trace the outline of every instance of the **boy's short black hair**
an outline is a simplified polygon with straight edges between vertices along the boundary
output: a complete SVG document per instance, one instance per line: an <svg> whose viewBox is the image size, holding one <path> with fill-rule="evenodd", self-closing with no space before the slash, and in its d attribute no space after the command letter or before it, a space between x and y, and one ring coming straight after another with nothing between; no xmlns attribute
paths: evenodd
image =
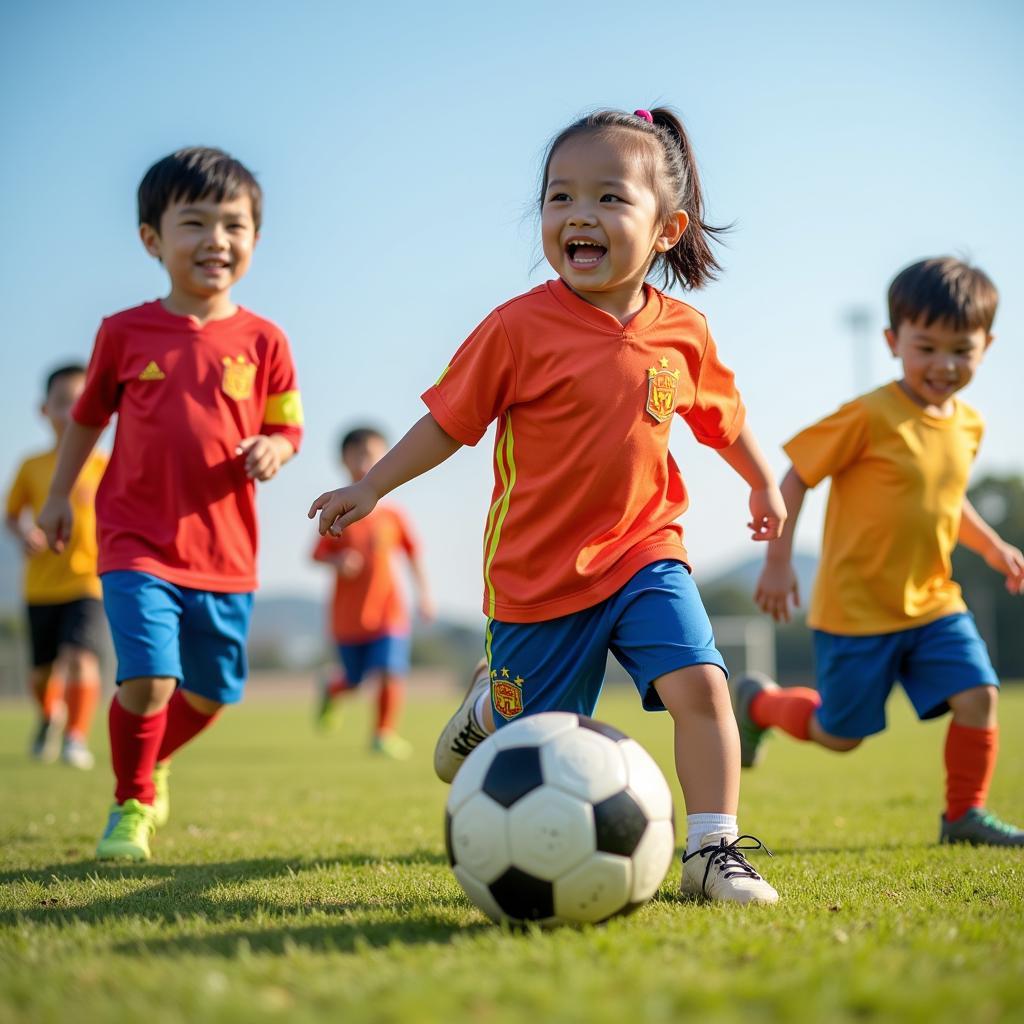
<svg viewBox="0 0 1024 1024"><path fill-rule="evenodd" d="M387 438L381 431L372 426L361 425L349 429L341 438L339 450L342 455L351 446L364 444L373 439L379 440L387 445Z"/></svg>
<svg viewBox="0 0 1024 1024"><path fill-rule="evenodd" d="M972 331L982 327L989 334L995 316L999 292L986 274L981 270L953 257L936 257L923 260L906 267L892 281L888 294L890 328L895 331L903 320L916 321L923 318L925 327L938 320L945 321L956 330Z"/></svg>
<svg viewBox="0 0 1024 1024"><path fill-rule="evenodd" d="M253 174L239 161L220 149L208 147L191 147L181 149L158 161L145 174L138 188L138 218L140 226L146 223L159 232L161 217L170 204L180 200L189 202L208 197L217 202L247 194L251 200L255 229L260 230L262 209L262 192Z"/></svg>
<svg viewBox="0 0 1024 1024"><path fill-rule="evenodd" d="M60 379L73 376L84 376L86 373L86 367L79 363L69 363L58 367L52 370L46 378L44 395L48 397L55 383Z"/></svg>

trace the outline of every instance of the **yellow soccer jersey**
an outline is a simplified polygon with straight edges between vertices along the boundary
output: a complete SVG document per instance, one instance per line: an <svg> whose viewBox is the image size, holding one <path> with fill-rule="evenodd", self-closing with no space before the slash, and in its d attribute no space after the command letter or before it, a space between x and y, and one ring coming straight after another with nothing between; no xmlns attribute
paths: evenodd
<svg viewBox="0 0 1024 1024"><path fill-rule="evenodd" d="M951 578L951 554L956 545L969 474L985 428L980 413L957 399L953 414L944 420L928 415L894 382L858 398L795 436L784 447L800 479L810 488L831 476L820 564L808 616L809 626L831 633L853 635L888 633L924 625L942 617L967 610L958 585Z"/></svg>
<svg viewBox="0 0 1024 1024"><path fill-rule="evenodd" d="M71 537L60 555L48 550L26 558L24 581L24 595L27 604L57 604L87 597L101 597L101 586L96 572L98 551L96 536L95 499L97 488L107 464L106 454L94 452L83 468L72 491L71 504L74 519ZM16 517L28 509L37 517L46 499L56 464L56 450L26 459L21 466L7 497L7 516Z"/></svg>

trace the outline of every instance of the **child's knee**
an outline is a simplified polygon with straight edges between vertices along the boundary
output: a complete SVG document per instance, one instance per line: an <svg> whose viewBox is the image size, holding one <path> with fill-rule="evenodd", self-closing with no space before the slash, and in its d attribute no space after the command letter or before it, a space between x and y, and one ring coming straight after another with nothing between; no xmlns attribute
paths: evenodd
<svg viewBox="0 0 1024 1024"><path fill-rule="evenodd" d="M862 744L863 738L840 737L827 732L818 723L816 716L812 716L809 728L809 738L814 742L834 752L845 753L853 751Z"/></svg>
<svg viewBox="0 0 1024 1024"><path fill-rule="evenodd" d="M700 664L672 671L656 679L652 685L664 705L675 718L678 714L717 715L726 709L731 715L731 703L725 674L719 666L710 664Z"/></svg>
<svg viewBox="0 0 1024 1024"><path fill-rule="evenodd" d="M207 716L212 716L221 710L224 706L224 704L183 689L182 695L186 702L195 710Z"/></svg>
<svg viewBox="0 0 1024 1024"><path fill-rule="evenodd" d="M994 722L998 703L998 690L995 686L986 685L969 688L947 699L955 719L963 724L985 726Z"/></svg>
<svg viewBox="0 0 1024 1024"><path fill-rule="evenodd" d="M145 676L124 680L119 683L117 698L119 703L129 712L139 715L148 715L160 711L169 701L177 685L177 679L170 677L153 677Z"/></svg>
<svg viewBox="0 0 1024 1024"><path fill-rule="evenodd" d="M60 659L68 682L76 682L85 679L91 680L98 674L98 660L92 652L80 647L70 646L62 649Z"/></svg>

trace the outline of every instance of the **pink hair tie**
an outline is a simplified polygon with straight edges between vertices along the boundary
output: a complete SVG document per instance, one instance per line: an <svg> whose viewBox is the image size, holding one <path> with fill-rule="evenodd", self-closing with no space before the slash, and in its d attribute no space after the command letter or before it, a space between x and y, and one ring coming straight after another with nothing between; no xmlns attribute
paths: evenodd
<svg viewBox="0 0 1024 1024"><path fill-rule="evenodd" d="M654 123L652 114L649 110L643 109L638 109L634 111L634 115L652 124Z"/></svg>

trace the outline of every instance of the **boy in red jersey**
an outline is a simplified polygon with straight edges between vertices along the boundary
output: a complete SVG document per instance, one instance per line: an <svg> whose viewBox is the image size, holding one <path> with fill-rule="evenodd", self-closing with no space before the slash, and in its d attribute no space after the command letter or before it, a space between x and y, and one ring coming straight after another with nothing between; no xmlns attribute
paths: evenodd
<svg viewBox="0 0 1024 1024"><path fill-rule="evenodd" d="M20 466L7 497L6 525L26 553L24 588L32 651L31 689L41 714L30 752L37 760L50 760L55 753L54 743L66 708L66 719L60 755L65 764L81 769L91 769L95 760L86 742L100 691L99 654L106 630L97 567L94 497L108 460L102 452L94 452L81 472L71 495L75 513L75 529L61 555L47 550L46 539L35 520L45 501L56 462L57 448L68 424L72 407L84 388L85 367L76 363L55 368L47 378L42 412L53 429L55 444L49 451L27 458Z"/></svg>
<svg viewBox="0 0 1024 1024"><path fill-rule="evenodd" d="M268 481L296 452L301 436L301 403L288 341L280 328L231 302L231 288L248 270L261 222L261 190L249 170L219 149L191 148L175 152L149 168L138 191L140 235L147 252L161 261L170 278L169 295L104 319L98 333L84 388L60 447L50 493L38 520L52 549L62 550L73 522L68 497L78 473L113 413L119 419L111 460L97 495L99 572L118 659L118 692L110 706L109 725L116 800L97 850L97 858L148 859L150 834L168 818L167 774L170 755L211 723L222 706L240 700L247 670L245 646L256 578L255 481Z"/></svg>
<svg viewBox="0 0 1024 1024"><path fill-rule="evenodd" d="M1024 555L987 525L966 497L968 477L982 437L984 420L956 394L969 384L991 342L998 295L986 274L951 257L927 259L905 268L890 284L888 346L902 365L902 378L855 399L795 436L784 447L793 464L781 485L790 516L780 538L771 542L755 596L760 608L782 622L799 598L790 559L793 533L807 489L832 478L820 564L808 618L814 637L818 689L780 688L766 677L746 676L733 684L744 766L754 766L763 736L771 727L837 752L849 752L886 727L885 705L894 682L898 679L922 721L952 712L945 745L946 806L939 825L939 842L1023 847L1024 830L999 819L985 807L998 747L997 710L999 679L951 571L951 553L958 543L976 552L1004 578L1011 594L1024 591Z"/></svg>
<svg viewBox="0 0 1024 1024"><path fill-rule="evenodd" d="M340 537L320 537L311 557L336 569L336 581L332 612L332 629L342 668L334 678L324 682L317 719L325 724L339 696L352 693L372 673L380 676L377 720L371 749L399 760L409 757L412 748L396 731L409 664L409 624L400 585L395 573L394 556L400 550L407 557L417 591L420 617L427 621L433 617L433 606L416 539L402 510L386 503ZM357 483L388 452L387 440L371 427L356 427L345 434L340 447L341 459L352 481Z"/></svg>

